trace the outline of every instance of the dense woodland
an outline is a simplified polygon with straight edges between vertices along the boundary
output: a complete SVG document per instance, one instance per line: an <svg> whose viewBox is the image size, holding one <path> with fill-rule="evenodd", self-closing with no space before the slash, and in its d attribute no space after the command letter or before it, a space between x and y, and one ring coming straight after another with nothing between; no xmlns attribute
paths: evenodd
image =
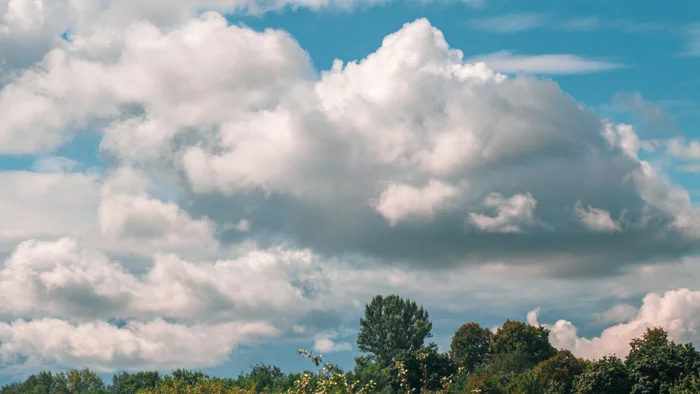
<svg viewBox="0 0 700 394"><path fill-rule="evenodd" d="M300 355L309 358L310 370L304 373L285 374L276 366L257 365L235 378L221 379L198 372L180 369L163 376L157 372L119 373L114 375L109 385L88 368L61 373L41 372L26 379L3 387L0 393L39 393L44 394L75 393L162 394L171 393L211 394L238 393L518 393L546 394L553 393L607 394L700 393L700 353L690 344L681 345L669 340L666 332L659 328L651 329L630 343L630 352L624 361L612 355L596 361L580 360L568 351L554 349L549 342L547 329L507 320L495 334L476 323L465 323L454 333L449 353L440 353L434 343L425 343L432 335L428 312L414 302L393 295L386 297L377 296L367 305L356 345L366 355L356 358L354 370L346 372L311 353L300 349Z"/></svg>

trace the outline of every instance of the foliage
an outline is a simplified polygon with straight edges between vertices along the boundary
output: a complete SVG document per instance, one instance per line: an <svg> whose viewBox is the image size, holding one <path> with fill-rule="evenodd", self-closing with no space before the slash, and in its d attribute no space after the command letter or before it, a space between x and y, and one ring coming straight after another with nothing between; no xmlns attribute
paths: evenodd
<svg viewBox="0 0 700 394"><path fill-rule="evenodd" d="M357 344L360 351L374 354L378 362L385 367L393 365L399 356L407 353L414 354L423 346L425 339L431 337L432 324L428 319L428 312L414 302L395 295L385 297L375 296L365 309L365 317L360 320L361 328L357 338Z"/></svg>
<svg viewBox="0 0 700 394"><path fill-rule="evenodd" d="M700 393L700 378L697 376L687 376L682 379L678 380L671 388L669 392L671 394L695 394Z"/></svg>
<svg viewBox="0 0 700 394"><path fill-rule="evenodd" d="M293 386L293 382L299 377L292 374L288 375L283 373L280 367L262 364L251 366L250 372L246 374L242 373L236 379L231 381L232 385L241 388L247 388L259 393L268 391L271 392L282 392L287 390Z"/></svg>
<svg viewBox="0 0 700 394"><path fill-rule="evenodd" d="M561 350L553 357L542 362L534 368L534 378L541 386L545 394L567 394L572 392L575 380L578 376L582 374L585 368L585 362L576 358L569 350Z"/></svg>
<svg viewBox="0 0 700 394"><path fill-rule="evenodd" d="M472 372L477 367L483 365L489 352L491 341L493 335L490 330L483 328L477 323L472 323L463 324L455 333L452 338L450 350L450 355L455 365L462 367L468 372Z"/></svg>
<svg viewBox="0 0 700 394"><path fill-rule="evenodd" d="M119 373L114 375L112 380L111 393L118 394L130 394L138 392L140 390L145 390L155 388L161 381L161 377L159 373L155 371L143 371L133 374L126 372Z"/></svg>
<svg viewBox="0 0 700 394"><path fill-rule="evenodd" d="M519 322L507 320L499 330L495 333L491 342L490 354L497 355L517 352L528 355L531 367L555 355L556 351L549 341L549 330L543 327L535 327L523 322Z"/></svg>
<svg viewBox="0 0 700 394"><path fill-rule="evenodd" d="M589 363L583 373L577 379L575 385L575 392L578 394L627 394L631 392L632 383L630 375L624 363L618 358L614 356L607 356L595 362Z"/></svg>
<svg viewBox="0 0 700 394"><path fill-rule="evenodd" d="M690 344L684 345L676 344L668 339L667 333L661 328L647 329L642 338L635 339L630 343L631 351L627 358L626 363L633 381L631 394L654 393L668 393L677 380L696 374L700 365L700 355Z"/></svg>

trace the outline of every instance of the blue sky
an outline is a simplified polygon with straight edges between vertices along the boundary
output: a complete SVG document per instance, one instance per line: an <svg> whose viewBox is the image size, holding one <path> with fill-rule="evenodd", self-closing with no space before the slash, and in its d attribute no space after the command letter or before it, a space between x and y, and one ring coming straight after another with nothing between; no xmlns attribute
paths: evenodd
<svg viewBox="0 0 700 394"><path fill-rule="evenodd" d="M700 344L700 291L697 287L700 222L698 174L700 170L700 76L700 5L678 2L676 7L652 1L537 1L491 0L458 2L290 1L279 8L254 0L179 0L166 5L148 1L86 2L90 6L0 0L0 216L0 252L5 262L1 272L0 381L8 381L41 368L62 369L88 365L100 370L193 368L228 377L261 361L294 372L308 367L295 351L302 347L317 350L347 369L352 367L361 308L375 294L399 293L426 305L434 322L434 341L446 351L452 331L469 320L494 328L508 318L552 327L551 343L588 359L611 353L624 356L624 344L646 326L664 324L674 339Z"/></svg>

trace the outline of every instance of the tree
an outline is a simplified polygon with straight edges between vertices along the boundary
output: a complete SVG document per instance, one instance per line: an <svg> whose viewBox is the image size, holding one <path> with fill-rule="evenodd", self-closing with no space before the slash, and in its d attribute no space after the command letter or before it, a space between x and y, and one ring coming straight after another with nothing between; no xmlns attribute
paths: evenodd
<svg viewBox="0 0 700 394"><path fill-rule="evenodd" d="M283 392L290 388L292 382L289 381L289 376L283 373L279 367L261 364L251 366L250 372L246 374L241 373L234 382L235 387L248 388L254 390L254 392L265 392L266 390L272 392Z"/></svg>
<svg viewBox="0 0 700 394"><path fill-rule="evenodd" d="M546 394L567 394L572 392L575 380L578 376L582 374L585 368L585 364L583 360L577 359L569 350L561 350L553 357L544 361L535 367L534 372L534 376L541 386Z"/></svg>
<svg viewBox="0 0 700 394"><path fill-rule="evenodd" d="M504 324L494 335L491 342L490 352L492 356L506 353L521 352L527 355L532 366L533 366L555 355L558 351L549 343L549 330L543 327L532 326L526 323L507 320Z"/></svg>
<svg viewBox="0 0 700 394"><path fill-rule="evenodd" d="M668 339L667 333L662 328L653 328L646 331L642 338L637 338L630 342L631 351L627 358L626 363L633 381L631 394L654 393L668 394L671 388L677 380L682 379L687 376L697 375L700 364L700 355L691 344L684 345L676 344Z"/></svg>
<svg viewBox="0 0 700 394"><path fill-rule="evenodd" d="M162 379L157 371L142 371L134 374L124 372L114 375L112 381L111 392L115 394L131 394L136 393L141 390L155 388Z"/></svg>
<svg viewBox="0 0 700 394"><path fill-rule="evenodd" d="M408 353L413 354L423 346L425 339L431 337L432 324L428 319L428 312L414 302L395 295L391 295L385 298L381 296L375 296L365 309L365 317L360 320L361 329L357 339L358 348L362 351L374 354L381 366L390 366L400 354Z"/></svg>
<svg viewBox="0 0 700 394"><path fill-rule="evenodd" d="M483 364L489 351L490 346L493 335L490 330L483 328L477 323L466 323L459 328L453 336L450 349L450 355L455 365L459 367L463 367L467 372L472 372L478 366Z"/></svg>
<svg viewBox="0 0 700 394"><path fill-rule="evenodd" d="M585 370L576 380L574 393L578 394L629 394L632 387L631 379L628 371L624 363L618 358L614 356L607 356L595 362L589 363Z"/></svg>
<svg viewBox="0 0 700 394"><path fill-rule="evenodd" d="M670 394L695 394L700 393L700 378L696 376L687 376L677 381L670 390Z"/></svg>
<svg viewBox="0 0 700 394"><path fill-rule="evenodd" d="M66 374L68 386L71 393L91 393L104 392L104 382L96 373L87 368L84 368L80 370L72 370L67 372Z"/></svg>

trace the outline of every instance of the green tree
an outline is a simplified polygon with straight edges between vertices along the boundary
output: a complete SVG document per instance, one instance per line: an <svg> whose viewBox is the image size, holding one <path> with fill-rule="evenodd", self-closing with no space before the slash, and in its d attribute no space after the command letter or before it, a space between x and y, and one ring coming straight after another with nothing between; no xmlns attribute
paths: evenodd
<svg viewBox="0 0 700 394"><path fill-rule="evenodd" d="M518 351L529 356L529 361L533 366L555 355L558 351L549 343L549 330L543 327L538 327L522 322L507 320L499 330L494 335L491 342L490 353L495 356L500 354L516 352Z"/></svg>
<svg viewBox="0 0 700 394"><path fill-rule="evenodd" d="M578 376L582 374L585 368L585 364L583 360L577 359L569 350L561 350L553 357L542 362L534 368L534 376L541 386L545 394L567 394L572 392L575 380Z"/></svg>
<svg viewBox="0 0 700 394"><path fill-rule="evenodd" d="M669 393L671 388L677 380L682 379L688 376L697 375L700 364L700 355L691 344L684 345L676 344L668 339L667 333L662 328L653 328L646 331L642 338L637 338L630 342L631 350L626 361L627 366L633 381L631 394L661 393L662 394Z"/></svg>
<svg viewBox="0 0 700 394"><path fill-rule="evenodd" d="M67 372L66 375L69 391L76 394L89 393L100 393L105 392L105 386L103 380L94 372L87 368L84 368L80 370L72 370Z"/></svg>
<svg viewBox="0 0 700 394"><path fill-rule="evenodd" d="M696 376L687 376L677 381L670 390L670 394L695 394L700 393L700 378Z"/></svg>
<svg viewBox="0 0 700 394"><path fill-rule="evenodd" d="M361 327L357 340L359 350L374 354L381 366L391 366L396 360L399 355L408 353L413 354L423 346L425 339L431 337L432 324L428 319L428 312L414 302L395 295L385 297L375 296L365 309L365 317L360 320Z"/></svg>
<svg viewBox="0 0 700 394"><path fill-rule="evenodd" d="M156 371L142 371L133 374L126 372L114 375L112 381L111 392L115 394L132 394L136 393L140 390L155 388L161 380L160 374Z"/></svg>
<svg viewBox="0 0 700 394"><path fill-rule="evenodd" d="M194 386L201 382L209 379L209 376L200 371L192 371L185 369L177 369L172 371L171 377L166 377L166 380L172 379L173 380L187 386Z"/></svg>
<svg viewBox="0 0 700 394"><path fill-rule="evenodd" d="M250 372L246 373L241 373L234 382L235 387L248 388L252 389L256 392L263 392L266 390L273 392L283 392L292 387L291 382L288 375L284 374L279 367L262 364L251 366Z"/></svg>
<svg viewBox="0 0 700 394"><path fill-rule="evenodd" d="M632 383L630 375L625 364L618 358L614 356L609 356L588 364L585 370L576 380L574 392L577 394L629 394L632 388Z"/></svg>
<svg viewBox="0 0 700 394"><path fill-rule="evenodd" d="M450 355L455 365L459 367L463 367L467 372L471 372L477 367L484 363L490 347L493 334L487 329L482 327L477 323L472 323L463 324L455 333L452 338L450 350Z"/></svg>

